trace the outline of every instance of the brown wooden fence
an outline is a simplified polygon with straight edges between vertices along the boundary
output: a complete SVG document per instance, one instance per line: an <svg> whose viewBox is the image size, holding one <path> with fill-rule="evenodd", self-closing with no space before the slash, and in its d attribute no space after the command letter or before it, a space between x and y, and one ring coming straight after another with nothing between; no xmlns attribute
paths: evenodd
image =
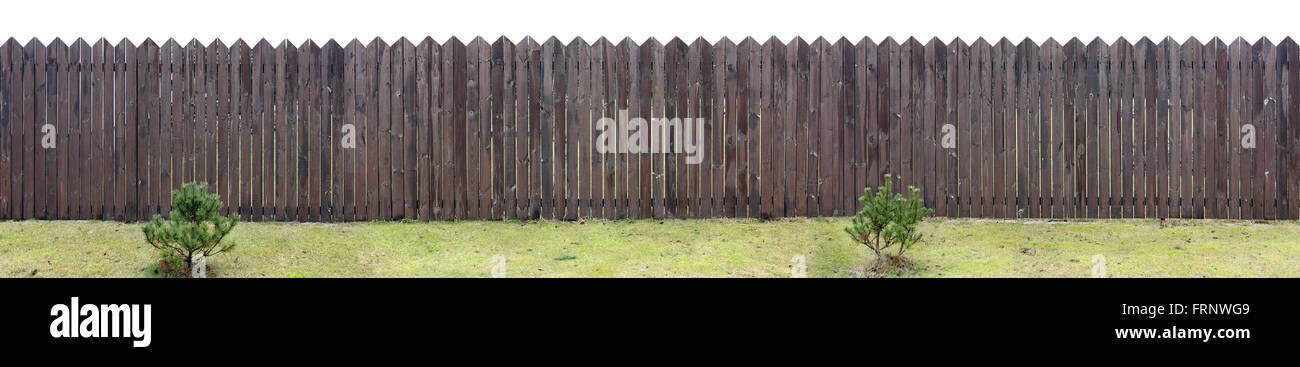
<svg viewBox="0 0 1300 367"><path fill-rule="evenodd" d="M1300 210L1300 83L1295 42L1150 41L1136 42L976 42L837 40L671 42L522 40L422 41L280 44L143 42L5 42L0 51L0 218L137 220L167 210L169 191L188 181L204 181L225 199L228 209L253 220L340 221L383 219L602 218L839 216L853 213L863 188L880 184L884 173L919 189L936 215L956 217L1119 217L1295 218ZM624 111L643 118L705 117L702 164L686 164L687 153L598 154L594 146L596 120Z"/></svg>

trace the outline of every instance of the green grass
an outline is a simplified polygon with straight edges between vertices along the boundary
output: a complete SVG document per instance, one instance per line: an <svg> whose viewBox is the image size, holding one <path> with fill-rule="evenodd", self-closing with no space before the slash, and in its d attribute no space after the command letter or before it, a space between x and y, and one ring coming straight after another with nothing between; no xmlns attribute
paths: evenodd
<svg viewBox="0 0 1300 367"><path fill-rule="evenodd" d="M808 277L860 277L874 258L865 247L848 242L842 230L848 218L769 220L674 220L411 223L389 222L336 224L241 223L228 238L240 247L209 260L210 270L217 277L488 277L495 255L504 255L508 277L790 277L794 256L804 255ZM1187 221L1124 220L1055 222L931 219L921 225L928 238L908 256L917 262L919 269L891 276L921 277L1089 277L1094 255L1104 255L1110 277L1291 277L1300 274L1300 225L1295 222ZM0 221L0 277L154 277L158 253L144 241L138 224L83 221Z"/></svg>

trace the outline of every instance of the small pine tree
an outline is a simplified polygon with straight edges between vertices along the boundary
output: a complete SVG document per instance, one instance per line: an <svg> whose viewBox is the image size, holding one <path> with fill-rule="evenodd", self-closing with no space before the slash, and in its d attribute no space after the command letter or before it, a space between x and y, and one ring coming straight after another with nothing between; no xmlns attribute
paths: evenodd
<svg viewBox="0 0 1300 367"><path fill-rule="evenodd" d="M906 198L893 192L891 175L885 175L885 183L873 194L869 188L864 189L864 195L858 199L864 208L852 218L852 224L844 229L854 242L862 244L873 250L877 258L873 271L885 271L904 261L903 254L922 239L922 234L916 230L917 225L933 210L924 207L919 188L908 187L910 197ZM891 248L897 249L893 254L886 251Z"/></svg>
<svg viewBox="0 0 1300 367"><path fill-rule="evenodd" d="M145 238L151 245L167 254L171 254L184 259L185 267L182 271L187 277L195 254L202 254L206 257L222 253L235 248L233 243L221 244L222 240L235 226L239 219L238 214L233 214L228 217L219 216L218 211L222 204L219 195L208 193L206 184L198 183L185 183L180 190L172 190L171 195L174 209L170 213L170 218L166 220L156 214L143 228Z"/></svg>

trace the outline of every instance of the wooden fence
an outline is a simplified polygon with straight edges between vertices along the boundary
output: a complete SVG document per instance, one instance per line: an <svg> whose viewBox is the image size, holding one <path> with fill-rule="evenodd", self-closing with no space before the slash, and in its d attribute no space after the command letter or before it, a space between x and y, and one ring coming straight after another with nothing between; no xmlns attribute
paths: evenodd
<svg viewBox="0 0 1300 367"><path fill-rule="evenodd" d="M1295 42L1162 40L1135 42L985 42L836 40L668 42L532 40L385 42L245 44L93 42L5 42L0 53L0 218L139 220L168 209L169 191L188 181L203 181L224 198L227 209L252 220L333 221L412 219L770 217L851 215L863 188L879 185L888 173L902 186L917 186L936 215L955 217L1095 217L1296 218L1300 210L1300 95ZM597 153L595 121L622 111L643 118L704 117L702 164L687 164L687 153L672 147L665 153Z"/></svg>

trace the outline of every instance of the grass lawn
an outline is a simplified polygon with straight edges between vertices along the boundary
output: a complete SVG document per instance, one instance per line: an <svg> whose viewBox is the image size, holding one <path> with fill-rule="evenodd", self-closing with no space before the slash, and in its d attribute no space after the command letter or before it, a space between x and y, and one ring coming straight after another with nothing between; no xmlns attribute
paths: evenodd
<svg viewBox="0 0 1300 367"><path fill-rule="evenodd" d="M495 255L504 255L508 277L790 277L794 256L804 255L808 277L861 277L874 257L865 247L848 242L843 230L848 218L771 220L646 220L565 222L476 222L308 224L286 223L241 223L229 237L239 248L208 260L211 274L218 277L488 277ZM1110 277L1293 277L1300 273L1300 224L1295 222L1189 221L1123 220L1054 222L959 219L930 219L920 226L928 238L909 253L920 268L892 276L920 277L1089 277L1094 255L1104 255ZM138 224L85 221L0 221L0 277L156 277L157 252L144 241Z"/></svg>

